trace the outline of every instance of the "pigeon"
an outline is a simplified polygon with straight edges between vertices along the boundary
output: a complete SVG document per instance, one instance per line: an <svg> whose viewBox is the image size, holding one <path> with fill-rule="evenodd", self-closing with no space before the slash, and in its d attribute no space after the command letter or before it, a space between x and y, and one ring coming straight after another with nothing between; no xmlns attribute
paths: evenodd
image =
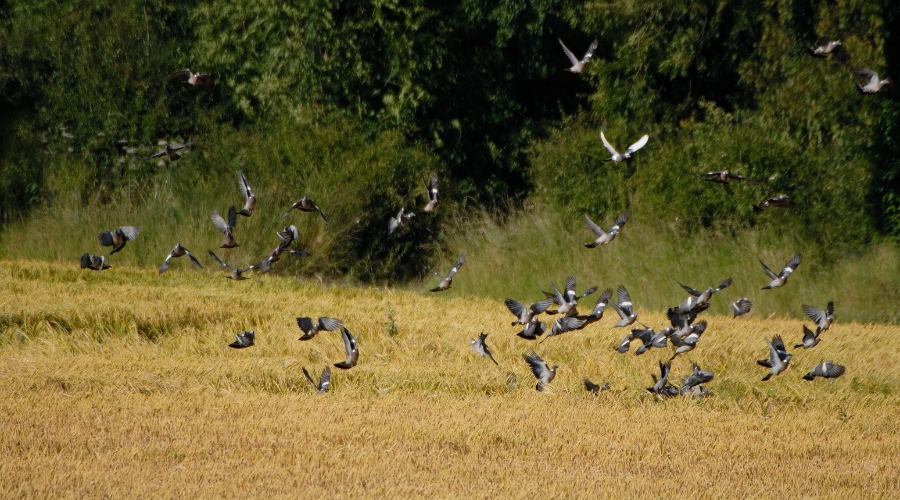
<svg viewBox="0 0 900 500"><path fill-rule="evenodd" d="M192 141L184 144L175 143L167 144L163 150L146 157L140 158L140 160L146 160L166 156L172 161L176 161L182 157L176 152L183 149L192 147L196 142Z"/></svg>
<svg viewBox="0 0 900 500"><path fill-rule="evenodd" d="M451 288L454 275L456 274L465 262L465 253L462 253L454 265L448 273L446 277L442 276L427 266L422 266L436 276L441 279L441 280L437 287L430 290L432 292L439 292Z"/></svg>
<svg viewBox="0 0 900 500"><path fill-rule="evenodd" d="M617 290L618 304L612 303L610 304L619 315L621 319L614 327L622 327L631 325L636 321L637 315L634 311L632 301L628 292L624 286L620 285Z"/></svg>
<svg viewBox="0 0 900 500"><path fill-rule="evenodd" d="M634 339L642 341L642 345L638 347L635 353L637 355L641 355L654 346L653 342L656 337L656 335L652 328L643 328L645 329L633 328ZM663 337L663 341L665 341L666 337ZM662 347L666 346L664 343Z"/></svg>
<svg viewBox="0 0 900 500"><path fill-rule="evenodd" d="M858 91L862 94L873 94L878 92L883 86L892 83L887 79L882 80L876 72L866 68L859 67L852 70L857 75L867 79L867 83L864 85L856 84Z"/></svg>
<svg viewBox="0 0 900 500"><path fill-rule="evenodd" d="M475 352L481 356L487 357L497 365L499 365L493 357L492 354L486 344L487 334L482 332L478 337L478 339L470 338L470 343L473 350Z"/></svg>
<svg viewBox="0 0 900 500"><path fill-rule="evenodd" d="M530 307L526 308L525 305L512 299L506 299L505 302L506 307L518 318L517 321L514 321L510 324L514 326L517 324L525 325L532 321L533 318L539 314L545 312L552 302L548 299L534 303Z"/></svg>
<svg viewBox="0 0 900 500"><path fill-rule="evenodd" d="M675 352L669 361L674 360L677 355L693 350L696 346L701 336L705 331L707 327L707 322L702 320L690 326L690 331L682 337L673 333L670 337L671 342L676 348Z"/></svg>
<svg viewBox="0 0 900 500"><path fill-rule="evenodd" d="M255 335L254 330L249 330L242 333L236 334L236 341L230 344L229 343L229 347L237 349L249 347L254 345L255 341Z"/></svg>
<svg viewBox="0 0 900 500"><path fill-rule="evenodd" d="M803 329L804 333L801 344L796 344L793 348L799 348L801 347L809 349L817 345L822 340L818 338L819 332L813 332L803 324Z"/></svg>
<svg viewBox="0 0 900 500"><path fill-rule="evenodd" d="M601 392L609 391L610 386L608 382L604 383L602 387L599 385L594 383L586 377L582 379L585 389L595 395L597 395Z"/></svg>
<svg viewBox="0 0 900 500"><path fill-rule="evenodd" d="M654 381L654 386L645 390L650 393L665 397L677 395L679 391L676 387L668 385L668 379L671 366L670 362L664 364L660 360L659 365L661 374L658 380L654 375L651 375Z"/></svg>
<svg viewBox="0 0 900 500"><path fill-rule="evenodd" d="M286 213L282 215L281 220L288 216L291 211L295 209L305 212L318 212L327 225L328 221L320 209L313 200L305 196L297 201L293 203Z"/></svg>
<svg viewBox="0 0 900 500"><path fill-rule="evenodd" d="M432 172L430 178L430 183L426 186L429 200L425 207L422 210L422 212L427 213L431 213L435 211L438 200L438 178L436 172Z"/></svg>
<svg viewBox="0 0 900 500"><path fill-rule="evenodd" d="M403 204L396 217L392 217L389 219L388 234L392 234L396 230L406 226L416 214L411 212L406 212L409 201L409 197L408 194L404 200Z"/></svg>
<svg viewBox="0 0 900 500"><path fill-rule="evenodd" d="M780 207L785 208L793 206L789 201L789 197L785 194L780 194L780 195L773 197L767 199L760 203L753 206L754 211L761 212L770 207Z"/></svg>
<svg viewBox="0 0 900 500"><path fill-rule="evenodd" d="M584 325L585 321L577 318L578 317L563 317L556 320L553 325L549 334L541 342L553 336L556 336L566 332L579 329Z"/></svg>
<svg viewBox="0 0 900 500"><path fill-rule="evenodd" d="M540 336L544 334L546 330L546 323L538 321L536 317L526 324L522 332L515 334L519 337L528 340L536 340Z"/></svg>
<svg viewBox="0 0 900 500"><path fill-rule="evenodd" d="M694 176L712 182L723 184L728 184L730 179L737 180L741 180L756 184L760 184L766 181L752 180L747 178L729 171L730 170L724 170L720 171L715 171L702 174L691 174Z"/></svg>
<svg viewBox="0 0 900 500"><path fill-rule="evenodd" d="M198 259L186 248L179 243L178 242L169 254L162 265L159 269L160 274L169 269L171 259L187 255L193 264L201 269L202 266Z"/></svg>
<svg viewBox="0 0 900 500"><path fill-rule="evenodd" d="M617 152L605 137L605 136L602 130L600 134L604 146L611 155L611 156L603 161L612 161L616 163L630 159L633 153L634 153L643 147L648 141L650 135L644 135L636 142L630 146L629 146L627 150L621 154Z"/></svg>
<svg viewBox="0 0 900 500"><path fill-rule="evenodd" d="M349 369L355 366L357 363L359 355L357 340L345 327L341 326L340 328L345 347L347 358L345 361L334 364L335 367L343 369Z"/></svg>
<svg viewBox="0 0 900 500"><path fill-rule="evenodd" d="M693 370L692 374L685 378L683 387L681 388L680 393L684 395L694 391L694 388L704 383L711 381L714 377L714 372L702 371L696 363L692 363Z"/></svg>
<svg viewBox="0 0 900 500"><path fill-rule="evenodd" d="M836 40L831 40L828 36L824 36L817 39L813 46L807 48L809 52L812 56L824 58L831 54L833 54L836 61L841 64L847 63L848 55L842 43Z"/></svg>
<svg viewBox="0 0 900 500"><path fill-rule="evenodd" d="M574 54L569 50L562 40L558 38L559 42L572 65L571 67L566 69L567 71L578 74L582 72L587 64L590 60L594 51L595 51L598 46L598 40L594 40L581 60L578 60Z"/></svg>
<svg viewBox="0 0 900 500"><path fill-rule="evenodd" d="M752 302L747 298L741 298L736 299L732 306L733 318L746 314L750 311L752 306Z"/></svg>
<svg viewBox="0 0 900 500"><path fill-rule="evenodd" d="M675 330L675 327L669 326L655 333L652 338L650 347L665 348L667 345L668 338L670 337ZM640 347L637 351L642 351ZM638 352L639 355L642 352Z"/></svg>
<svg viewBox="0 0 900 500"><path fill-rule="evenodd" d="M536 390L543 391L544 387L550 383L555 378L557 366L550 367L545 361L532 350L527 354L523 354L523 358L530 367L534 376L539 380L536 386Z"/></svg>
<svg viewBox="0 0 900 500"><path fill-rule="evenodd" d="M102 246L110 246L114 248L110 251L110 255L118 252L123 249L127 242L135 239L139 235L140 227L134 226L122 226L114 230L108 230L102 233L98 238L99 241Z"/></svg>
<svg viewBox="0 0 900 500"><path fill-rule="evenodd" d="M767 338L766 342L769 348L769 358L764 360L758 360L757 363L762 366L767 366L771 369L766 376L761 381L768 381L771 377L781 373L788 368L792 355L787 353L783 342L780 336L775 335L770 342Z"/></svg>
<svg viewBox="0 0 900 500"><path fill-rule="evenodd" d="M805 314L816 323L817 326L816 335L829 329L834 320L834 305L833 301L829 301L824 311L805 304L802 307Z"/></svg>
<svg viewBox="0 0 900 500"><path fill-rule="evenodd" d="M582 328L592 323L599 321L603 316L605 309L609 302L611 296L612 290L608 287L600 296L591 312L587 315L577 317L586 321Z"/></svg>
<svg viewBox="0 0 900 500"><path fill-rule="evenodd" d="M765 272L772 280L769 284L762 288L762 290L780 287L785 285L790 275L794 272L801 261L802 255L799 253L794 256L791 259L785 266L777 276L759 259Z"/></svg>
<svg viewBox="0 0 900 500"><path fill-rule="evenodd" d="M230 271L230 275L226 276L226 278L238 281L240 280L250 279L242 276L243 273L251 270L258 267L260 264L255 264L250 266L246 268L241 269L233 268L220 259L212 250L208 250L209 255L217 262Z"/></svg>
<svg viewBox="0 0 900 500"><path fill-rule="evenodd" d="M329 367L325 366L322 372L318 383L316 383L308 372L305 367L302 367L303 374L310 382L319 395L323 394L329 390L330 384L331 372Z"/></svg>
<svg viewBox="0 0 900 500"><path fill-rule="evenodd" d="M844 374L845 370L845 366L834 364L832 360L830 360L819 364L812 368L807 374L803 376L803 379L808 380L813 380L817 377L830 378L837 378Z"/></svg>
<svg viewBox="0 0 900 500"><path fill-rule="evenodd" d="M237 214L235 206L229 206L227 222L215 209L211 213L211 220L215 227L225 235L225 242L219 248L233 248L240 245L236 242L233 236L233 230L236 224L237 220L236 218Z"/></svg>
<svg viewBox="0 0 900 500"><path fill-rule="evenodd" d="M343 322L341 320L327 317L319 317L315 324L310 317L298 317L296 320L299 327L304 333L298 340L304 341L312 339L320 331L334 331L338 330L343 326Z"/></svg>
<svg viewBox="0 0 900 500"><path fill-rule="evenodd" d="M590 229L597 237L594 241L584 245L588 248L594 248L601 245L610 243L614 240L622 226L627 222L630 216L630 213L626 211L621 214L617 217L613 226L606 233L602 228L592 221L586 213L584 215L586 221Z"/></svg>
<svg viewBox="0 0 900 500"><path fill-rule="evenodd" d="M93 255L88 253L84 253L81 257L80 264L81 268L85 270L85 268L97 271L101 271L107 269L111 267L107 262L106 264L105 256L101 256Z"/></svg>
<svg viewBox="0 0 900 500"><path fill-rule="evenodd" d="M236 213L243 216L250 217L254 210L256 202L256 198L251 189L243 172L238 172L239 174L241 192L245 200L243 208Z"/></svg>
<svg viewBox="0 0 900 500"><path fill-rule="evenodd" d="M569 276L566 281L565 292L561 293L551 281L552 292L543 292L547 298L551 299L558 307L556 311L548 312L548 314L555 314L559 313L571 315L577 314L577 302L579 299L596 292L597 287L592 287L580 296L575 293L576 282L574 276Z"/></svg>
<svg viewBox="0 0 900 500"><path fill-rule="evenodd" d="M173 73L168 76L168 80L179 78L187 77L187 79L182 81L181 84L195 86L201 83L206 85L207 89L211 89L213 85L212 77L208 74L200 73L193 73L189 70L181 70Z"/></svg>
<svg viewBox="0 0 900 500"><path fill-rule="evenodd" d="M712 295L729 286L733 283L733 279L729 277L722 282L717 288L708 287L706 291L700 291L679 282L680 286L697 300L687 302L692 304L692 306L686 308L687 310L682 312L687 312L697 307L701 307L707 305Z"/></svg>

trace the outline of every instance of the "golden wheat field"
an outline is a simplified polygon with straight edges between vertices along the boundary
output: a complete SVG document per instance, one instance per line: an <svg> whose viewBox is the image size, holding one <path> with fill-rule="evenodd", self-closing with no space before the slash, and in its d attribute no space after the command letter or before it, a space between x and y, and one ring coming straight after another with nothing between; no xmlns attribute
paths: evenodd
<svg viewBox="0 0 900 500"><path fill-rule="evenodd" d="M163 276L152 269L116 268L101 273L79 270L75 264L0 261L0 357L0 496L7 498L164 497L339 498L360 497L735 498L764 497L898 498L900 474L895 462L900 450L900 327L839 321L812 350L794 349L790 369L765 383L755 360L768 354L764 338L781 333L790 347L802 337L800 321L707 316L710 325L695 351L674 359L672 381L678 385L694 362L715 373L708 398L662 400L643 391L671 350L654 349L640 357L613 351L624 333L610 316L582 331L563 334L539 345L519 338L502 301L442 294L331 286L269 275L235 283L216 270L195 271L179 261ZM301 373L302 366L316 373L345 357L339 333L327 332L300 343L296 316L342 317L349 329L359 334L360 364L348 371L334 369L331 391L319 397ZM540 394L522 355L532 347L559 370L551 390ZM828 358L847 366L847 373L834 381L801 379L813 365ZM468 340L484 330L500 367L472 352ZM241 350L227 348L237 332L251 328L256 331L256 346ZM584 376L613 388L595 397L582 388ZM640 320L659 329L666 322L662 312L640 311ZM769 293L792 293L789 286Z"/></svg>

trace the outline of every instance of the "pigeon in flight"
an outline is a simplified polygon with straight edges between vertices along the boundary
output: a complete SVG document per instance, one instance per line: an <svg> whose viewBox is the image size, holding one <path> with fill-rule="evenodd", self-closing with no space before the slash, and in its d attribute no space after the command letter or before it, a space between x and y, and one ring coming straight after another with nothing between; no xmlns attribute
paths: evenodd
<svg viewBox="0 0 900 500"><path fill-rule="evenodd" d="M866 79L867 83L864 85L856 84L858 91L862 94L873 94L878 92L883 86L892 83L887 79L880 79L879 75L870 69L859 67L852 70L857 75Z"/></svg>
<svg viewBox="0 0 900 500"><path fill-rule="evenodd" d="M753 206L754 211L761 212L770 207L776 207L787 208L793 205L790 203L788 195L784 194L780 194L780 195L773 197L767 199L760 203Z"/></svg>
<svg viewBox="0 0 900 500"><path fill-rule="evenodd" d="M590 229L598 237L592 242L584 246L588 248L594 248L601 245L610 243L614 240L620 230L627 222L630 216L630 213L626 211L619 215L616 219L614 225L610 228L608 232L603 230L602 228L592 221L586 213L584 215L586 221Z"/></svg>
<svg viewBox="0 0 900 500"><path fill-rule="evenodd" d="M84 253L81 257L80 264L82 269L86 269L85 268L97 271L101 271L107 269L111 267L107 262L106 264L105 256L101 256L93 255L88 253Z"/></svg>
<svg viewBox="0 0 900 500"><path fill-rule="evenodd" d="M587 64L590 60L594 52L598 46L598 40L594 40L581 60L578 60L575 56L562 41L562 40L558 38L559 42L572 65L571 67L566 69L567 71L578 74L582 72Z"/></svg>
<svg viewBox="0 0 900 500"><path fill-rule="evenodd" d="M403 204L396 217L392 217L389 219L388 234L392 234L396 230L406 226L416 214L412 212L406 212L409 201L409 197L408 194L404 200Z"/></svg>
<svg viewBox="0 0 900 500"><path fill-rule="evenodd" d="M233 268L220 259L215 253L210 250L208 250L209 255L217 262L227 269L229 270L230 274L226 278L238 281L241 280L250 279L242 276L242 274L255 268L259 266L256 264L252 265L246 268L241 269Z"/></svg>
<svg viewBox="0 0 900 500"><path fill-rule="evenodd" d="M431 172L430 183L426 186L429 200L426 206L422 210L422 212L427 213L431 213L435 211L438 200L438 177L436 172Z"/></svg>
<svg viewBox="0 0 900 500"><path fill-rule="evenodd" d="M694 176L712 182L723 184L728 184L730 179L746 181L755 184L761 184L766 181L752 180L727 170L723 170L721 171L715 171L702 174L691 174Z"/></svg>
<svg viewBox="0 0 900 500"><path fill-rule="evenodd" d="M509 311L515 315L518 319L510 324L514 326L517 324L525 325L532 321L538 314L545 312L552 302L551 300L547 299L534 303L528 308L523 304L512 299L506 299L505 304Z"/></svg>
<svg viewBox="0 0 900 500"><path fill-rule="evenodd" d="M439 285L429 291L433 292L440 292L449 289L452 285L453 278L465 262L466 257L465 253L462 253L452 268L445 277L439 274L427 266L422 266L436 276L441 279Z"/></svg>
<svg viewBox="0 0 900 500"><path fill-rule="evenodd" d="M786 352L785 346L780 336L775 335L770 342L767 338L766 342L769 348L769 359L759 360L756 362L762 366L766 366L770 368L768 374L761 381L767 381L773 376L778 375L788 368L792 355Z"/></svg>
<svg viewBox="0 0 900 500"><path fill-rule="evenodd" d="M310 382L313 386L317 392L317 394L321 395L328 391L330 386L331 372L329 367L325 366L322 372L318 383L316 383L304 366L302 369L304 375Z"/></svg>
<svg viewBox="0 0 900 500"><path fill-rule="evenodd" d="M523 358L530 367L534 376L539 380L536 386L536 390L543 391L544 387L550 383L555 378L557 366L550 367L545 361L532 350L527 354L523 354Z"/></svg>
<svg viewBox="0 0 900 500"><path fill-rule="evenodd" d="M614 303L610 304L619 315L621 319L614 327L623 327L631 325L636 321L637 315L634 311L633 307L632 300L627 290L624 286L620 285L617 290L618 304Z"/></svg>
<svg viewBox="0 0 900 500"><path fill-rule="evenodd" d="M282 215L281 219L283 219L289 215L291 211L295 209L304 212L318 212L327 225L328 221L320 209L313 200L305 196L293 203L286 213Z"/></svg>
<svg viewBox="0 0 900 500"><path fill-rule="evenodd" d="M825 362L818 364L805 375L802 378L806 380L813 380L817 377L830 378L837 378L844 374L845 370L845 366L834 364L832 360L830 360Z"/></svg>
<svg viewBox="0 0 900 500"><path fill-rule="evenodd" d="M229 207L227 221L215 210L212 211L210 216L211 220L215 227L225 235L225 242L219 248L233 248L240 245L236 242L233 236L233 230L236 225L237 219L237 213L234 205Z"/></svg>
<svg viewBox="0 0 900 500"><path fill-rule="evenodd" d="M192 147L196 142L192 141L184 144L175 143L167 144L163 150L146 157L140 158L140 160L146 160L166 156L172 161L176 161L182 157L177 152L183 149Z"/></svg>
<svg viewBox="0 0 900 500"><path fill-rule="evenodd" d="M813 46L807 48L809 52L812 56L824 58L833 53L834 58L838 63L843 64L847 62L848 58L847 52L844 46L840 41L832 40L828 36L824 36L817 39Z"/></svg>
<svg viewBox="0 0 900 500"><path fill-rule="evenodd" d="M594 383L588 378L584 376L583 382L585 389L595 395L597 395L601 392L609 391L610 385L607 381L602 387L599 385Z"/></svg>
<svg viewBox="0 0 900 500"><path fill-rule="evenodd" d="M630 159L634 153L646 145L650 135L643 135L638 141L633 144L624 152L620 154L615 149L608 141L605 136L602 130L600 134L604 146L611 155L611 156L603 161L612 161L616 163Z"/></svg>
<svg viewBox="0 0 900 500"><path fill-rule="evenodd" d="M794 256L791 259L784 267L778 275L776 275L759 259L765 272L772 280L769 284L762 288L762 290L780 287L785 285L790 275L794 272L801 262L802 255L799 253Z"/></svg>
<svg viewBox="0 0 900 500"><path fill-rule="evenodd" d="M515 334L519 337L528 340L536 340L540 336L544 334L546 330L546 323L540 321L535 318L525 324L524 330Z"/></svg>
<svg viewBox="0 0 900 500"><path fill-rule="evenodd" d="M239 215L250 217L254 210L256 202L256 198L251 189L243 172L238 172L239 176L241 192L245 200L245 204L241 210L236 213Z"/></svg>
<svg viewBox="0 0 900 500"><path fill-rule="evenodd" d="M487 357L497 365L499 365L493 357L486 343L487 334L482 332L478 337L478 339L470 338L470 342L472 350L481 356Z"/></svg>
<svg viewBox="0 0 900 500"><path fill-rule="evenodd" d="M187 79L182 81L181 84L195 86L202 83L209 89L211 89L213 85L213 79L209 74L201 73L194 73L189 70L181 70L173 73L168 76L168 80L187 77Z"/></svg>
<svg viewBox="0 0 900 500"><path fill-rule="evenodd" d="M255 335L254 330L249 330L242 333L236 334L236 341L230 344L229 343L229 347L237 349L250 347L254 345L255 339Z"/></svg>
<svg viewBox="0 0 900 500"><path fill-rule="evenodd" d="M169 269L171 259L187 255L193 264L198 267L202 268L201 264L195 256L186 248L179 243L178 242L169 254L162 265L159 269L160 274Z"/></svg>
<svg viewBox="0 0 900 500"><path fill-rule="evenodd" d="M729 277L722 282L718 287L714 289L710 286L704 291L697 290L679 282L680 286L691 295L697 299L694 302L694 307L707 305L712 295L728 287L733 283L733 279ZM687 310L694 309L692 307Z"/></svg>
<svg viewBox="0 0 900 500"><path fill-rule="evenodd" d="M579 319L576 317L562 317L554 321L551 331L541 342L553 336L559 335L563 333L579 329L583 327L585 320Z"/></svg>
<svg viewBox="0 0 900 500"><path fill-rule="evenodd" d="M345 327L341 326L340 328L345 348L347 354L347 358L345 361L334 364L335 367L343 369L349 369L355 366L357 363L359 355L357 340Z"/></svg>
<svg viewBox="0 0 900 500"><path fill-rule="evenodd" d="M598 287L591 287L581 295L577 295L575 291L576 283L574 276L568 276L566 281L565 292L561 293L555 285L551 281L552 292L543 292L547 298L551 299L557 306L557 310L548 312L548 314L566 314L570 315L577 314L577 302L579 299L594 293Z"/></svg>
<svg viewBox="0 0 900 500"><path fill-rule="evenodd" d="M752 306L752 302L747 298L742 297L737 299L732 305L733 318L746 314L750 311Z"/></svg>
<svg viewBox="0 0 900 500"><path fill-rule="evenodd" d="M834 305L833 301L829 301L824 311L805 304L802 306L805 314L816 323L817 326L816 335L829 329L834 320Z"/></svg>
<svg viewBox="0 0 900 500"><path fill-rule="evenodd" d="M689 330L686 335L682 336L674 333L670 336L670 341L676 348L675 352L670 360L674 360L677 355L693 350L696 346L700 338L707 328L707 323L704 319L688 327Z"/></svg>
<svg viewBox="0 0 900 500"><path fill-rule="evenodd" d="M586 321L582 328L592 323L599 321L603 316L606 307L609 303L611 296L612 290L608 287L600 296L591 312L587 315L577 317Z"/></svg>
<svg viewBox="0 0 900 500"><path fill-rule="evenodd" d="M664 397L670 397L678 394L679 390L675 387L667 384L671 366L671 362L663 363L660 360L659 365L661 374L658 380L655 376L651 374L654 381L654 386L646 389L649 393L658 395Z"/></svg>
<svg viewBox="0 0 900 500"><path fill-rule="evenodd" d="M799 348L801 347L809 349L817 345L820 341L819 336L819 332L814 332L804 325L803 326L804 335L802 339L801 344L796 344L793 348Z"/></svg>
<svg viewBox="0 0 900 500"><path fill-rule="evenodd" d="M99 241L102 246L110 246L114 248L110 251L110 255L118 252L123 249L127 242L134 240L138 235L141 227L133 226L122 226L114 230L108 230L102 233L98 238Z"/></svg>
<svg viewBox="0 0 900 500"><path fill-rule="evenodd" d="M343 322L341 320L327 317L319 317L317 321L313 322L312 318L308 317L298 317L296 320L299 327L304 333L298 340L304 341L312 339L320 331L337 331L343 326Z"/></svg>

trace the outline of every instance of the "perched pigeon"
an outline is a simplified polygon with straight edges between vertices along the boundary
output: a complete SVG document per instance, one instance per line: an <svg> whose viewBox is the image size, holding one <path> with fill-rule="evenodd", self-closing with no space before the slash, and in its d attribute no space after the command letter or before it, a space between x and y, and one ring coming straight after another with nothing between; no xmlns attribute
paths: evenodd
<svg viewBox="0 0 900 500"><path fill-rule="evenodd" d="M598 45L598 40L594 40L581 60L578 60L576 56L572 53L564 43L558 38L559 42L572 65L571 67L565 70L577 74L582 72L586 65L590 60L594 51L595 51Z"/></svg>
<svg viewBox="0 0 900 500"><path fill-rule="evenodd" d="M329 367L325 366L322 372L318 383L316 383L307 370L303 366L302 370L305 376L310 382L313 386L319 395L323 394L329 390L330 384L331 372Z"/></svg>
<svg viewBox="0 0 900 500"><path fill-rule="evenodd" d="M113 247L109 255L111 255L123 249L127 242L134 240L138 235L141 227L133 226L122 226L114 230L108 230L104 232L98 237L99 241L102 246L109 246Z"/></svg>
<svg viewBox="0 0 900 500"><path fill-rule="evenodd" d="M546 362L532 350L527 354L523 354L523 358L530 367L534 376L539 380L535 388L539 391L543 391L544 387L552 381L556 374L557 366L550 367Z"/></svg>
<svg viewBox="0 0 900 500"><path fill-rule="evenodd" d="M762 290L780 287L785 285L790 275L794 272L801 262L802 256L799 252L787 263L778 275L776 275L759 259L765 272L772 280L768 285L762 288Z"/></svg>
<svg viewBox="0 0 900 500"><path fill-rule="evenodd" d="M600 134L604 146L611 155L610 157L604 160L605 161L621 162L630 159L633 153L645 146L648 141L649 135L642 136L638 141L633 144L623 153L618 153L605 137L605 136L602 130Z"/></svg>
<svg viewBox="0 0 900 500"><path fill-rule="evenodd" d="M637 320L637 313L634 312L632 301L628 292L624 286L620 285L617 290L618 304L612 303L610 304L619 315L621 319L614 327L622 327L631 325Z"/></svg>
<svg viewBox="0 0 900 500"><path fill-rule="evenodd" d="M422 212L427 213L431 213L435 211L438 200L438 177L436 172L432 172L430 178L430 183L426 186L429 200L426 206L422 210Z"/></svg>
<svg viewBox="0 0 900 500"><path fill-rule="evenodd" d="M233 230L237 221L237 213L234 205L229 207L227 222L215 209L211 213L211 220L215 227L225 235L225 241L219 248L233 248L240 245L236 242L233 235Z"/></svg>
<svg viewBox="0 0 900 500"><path fill-rule="evenodd" d="M343 369L349 369L355 366L357 363L359 355L357 340L345 327L341 326L340 328L347 355L347 359L343 362L335 363L334 366Z"/></svg>
<svg viewBox="0 0 900 500"><path fill-rule="evenodd" d="M282 215L281 219L283 219L289 215L290 211L296 209L305 212L318 212L327 225L328 221L320 209L313 200L305 196L297 201L293 203L286 213Z"/></svg>
<svg viewBox="0 0 900 500"><path fill-rule="evenodd" d="M493 357L492 354L486 344L486 340L487 334L481 333L478 337L478 339L470 338L470 343L473 350L475 352L481 356L487 357L496 364L499 365Z"/></svg>
<svg viewBox="0 0 900 500"><path fill-rule="evenodd" d="M250 217L254 210L256 202L256 198L251 189L243 172L238 172L239 176L241 192L245 200L245 204L241 210L236 213L239 215Z"/></svg>
<svg viewBox="0 0 900 500"><path fill-rule="evenodd" d="M255 335L254 330L249 330L242 333L236 334L236 341L230 344L228 346L237 349L249 347L254 345L255 339Z"/></svg>
<svg viewBox="0 0 900 500"><path fill-rule="evenodd" d="M834 320L834 305L833 301L829 301L825 310L820 310L814 307L805 304L802 306L806 315L816 323L817 326L816 335L829 329Z"/></svg>
<svg viewBox="0 0 900 500"><path fill-rule="evenodd" d="M746 314L750 311L752 306L752 302L747 298L741 298L737 299L732 305L733 318Z"/></svg>
<svg viewBox="0 0 900 500"><path fill-rule="evenodd" d="M466 257L465 253L462 253L452 268L445 277L439 274L427 266L422 266L436 276L441 279L441 280L437 287L430 290L432 292L437 292L449 289L452 285L453 278L465 262Z"/></svg>
<svg viewBox="0 0 900 500"><path fill-rule="evenodd" d="M85 268L97 271L101 271L107 269L111 267L106 261L104 256L98 256L87 253L84 253L81 257L80 261L80 265L82 269L86 269Z"/></svg>
<svg viewBox="0 0 900 500"><path fill-rule="evenodd" d="M599 385L594 383L586 377L584 377L583 382L585 389L595 395L597 395L601 392L609 391L610 386L608 382L604 383L602 387Z"/></svg>
<svg viewBox="0 0 900 500"><path fill-rule="evenodd" d="M845 370L845 366L834 364L832 360L830 360L825 362L818 364L805 375L802 378L806 380L813 380L817 377L830 378L837 378L844 374Z"/></svg>
<svg viewBox="0 0 900 500"><path fill-rule="evenodd" d="M629 212L622 212L616 219L614 224L607 233L599 226L591 220L587 214L584 214L585 219L590 229L598 237L592 242L584 246L588 248L594 248L598 246L612 242L614 240L622 226L627 222L630 216Z"/></svg>
<svg viewBox="0 0 900 500"><path fill-rule="evenodd" d="M313 322L312 318L308 317L298 317L296 319L298 326L304 333L298 340L304 341L312 339L320 331L334 331L338 330L343 326L343 322L341 320L327 317L319 317L317 321Z"/></svg>
<svg viewBox="0 0 900 500"><path fill-rule="evenodd" d="M198 267L202 268L202 266L198 259L186 248L179 243L178 242L166 258L159 270L160 274L166 271L169 268L171 259L187 255L193 264Z"/></svg>

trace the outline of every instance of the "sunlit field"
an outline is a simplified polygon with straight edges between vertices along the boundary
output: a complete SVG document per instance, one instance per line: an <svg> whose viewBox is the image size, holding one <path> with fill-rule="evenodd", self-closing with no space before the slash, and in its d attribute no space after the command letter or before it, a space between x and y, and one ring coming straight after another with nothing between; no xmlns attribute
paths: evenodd
<svg viewBox="0 0 900 500"><path fill-rule="evenodd" d="M196 270L183 258L160 276L155 269L118 267L99 273L53 262L0 261L0 417L0 496L7 498L292 497L316 498L405 497L701 498L804 497L898 498L899 398L900 326L843 322L838 303L837 321L813 350L792 349L802 336L801 320L708 315L709 327L695 350L673 360L671 381L679 386L694 362L715 374L706 397L661 399L644 391L672 349L654 349L641 356L614 352L626 329L615 328L612 310L597 324L538 343L519 339L503 301L466 297L458 287L439 294L378 288L344 288L267 274L239 282L225 279L220 267ZM339 334L327 331L301 343L295 317L339 317L359 339L360 362L350 370L333 369L331 390L320 397L302 375L302 366L315 374L346 357ZM787 371L766 382L756 360L767 356L766 338L780 333L794 356ZM522 355L532 348L559 369L551 388L540 393ZM830 359L847 367L845 376L832 380L801 378L816 363ZM499 367L471 351L468 338L485 331ZM228 348L236 333L254 328L257 345L241 350ZM640 311L639 320L658 330L666 323L663 311ZM596 397L583 389L583 376L612 387ZM718 311L733 298L727 291L712 298ZM519 301L536 301L543 296L536 290ZM583 310L593 305L596 295L584 299ZM790 293L792 284L767 293Z"/></svg>

